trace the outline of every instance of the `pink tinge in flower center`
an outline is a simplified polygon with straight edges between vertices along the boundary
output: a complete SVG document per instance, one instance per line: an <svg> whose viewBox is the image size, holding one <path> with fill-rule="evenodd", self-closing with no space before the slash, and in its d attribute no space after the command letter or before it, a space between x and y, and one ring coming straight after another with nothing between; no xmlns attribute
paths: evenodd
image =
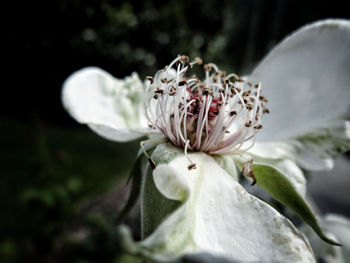
<svg viewBox="0 0 350 263"><path fill-rule="evenodd" d="M209 154L229 154L242 153L254 145L256 133L262 128L261 121L261 115L269 112L265 105L267 99L261 95L261 83L253 84L234 74L227 75L212 63L204 65L205 79L202 81L194 75L190 77L186 76L187 71L195 65L202 65L202 60L197 58L192 63L187 56L179 56L161 71L158 71L154 78L148 76L147 97L145 104L146 115L150 127L163 133L173 145L184 148L186 155L188 150L205 152Z"/></svg>

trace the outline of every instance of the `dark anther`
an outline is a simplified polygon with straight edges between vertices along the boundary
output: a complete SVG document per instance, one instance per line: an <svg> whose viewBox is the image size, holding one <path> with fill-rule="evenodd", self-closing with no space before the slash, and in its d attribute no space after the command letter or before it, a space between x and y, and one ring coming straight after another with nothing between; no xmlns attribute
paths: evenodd
<svg viewBox="0 0 350 263"><path fill-rule="evenodd" d="M187 84L187 81L185 80L181 80L183 81L180 81L178 85L181 86L183 86Z"/></svg>
<svg viewBox="0 0 350 263"><path fill-rule="evenodd" d="M255 175L253 171L250 171L248 175L249 178L250 176L253 180L253 183L252 181L251 186L254 186L256 184L257 180Z"/></svg>
<svg viewBox="0 0 350 263"><path fill-rule="evenodd" d="M158 88L153 92L157 93L164 94L164 90Z"/></svg>
<svg viewBox="0 0 350 263"><path fill-rule="evenodd" d="M229 113L230 117L231 117L238 114L237 113L236 111L232 111Z"/></svg>
<svg viewBox="0 0 350 263"><path fill-rule="evenodd" d="M268 102L268 101L265 97L261 95L260 97L259 95L259 99L264 102Z"/></svg>
<svg viewBox="0 0 350 263"><path fill-rule="evenodd" d="M251 104L246 104L246 108L249 110L252 110L253 109L253 105Z"/></svg>
<svg viewBox="0 0 350 263"><path fill-rule="evenodd" d="M196 169L196 164L194 163L190 163L192 164L188 165L187 169L188 167L188 170L190 170Z"/></svg>
<svg viewBox="0 0 350 263"><path fill-rule="evenodd" d="M241 94L244 96L249 96L250 95L250 91L246 91Z"/></svg>
<svg viewBox="0 0 350 263"><path fill-rule="evenodd" d="M252 126L252 122L250 121L248 122L246 122L245 125L247 127L251 127Z"/></svg>
<svg viewBox="0 0 350 263"><path fill-rule="evenodd" d="M149 76L147 76L146 79L149 80L152 85L154 81L153 77Z"/></svg>
<svg viewBox="0 0 350 263"><path fill-rule="evenodd" d="M206 88L204 88L203 93L203 95L212 95L212 91L210 89Z"/></svg>

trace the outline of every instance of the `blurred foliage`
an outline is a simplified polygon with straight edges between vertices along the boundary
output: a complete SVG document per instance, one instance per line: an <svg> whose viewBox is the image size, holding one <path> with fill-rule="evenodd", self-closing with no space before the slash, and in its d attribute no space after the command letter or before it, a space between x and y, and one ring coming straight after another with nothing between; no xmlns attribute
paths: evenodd
<svg viewBox="0 0 350 263"><path fill-rule="evenodd" d="M225 0L221 1L187 0L170 1L156 0L120 0L116 1L106 0L56 0L48 1L37 1L9 2L11 18L9 29L5 43L11 59L6 62L6 69L10 72L6 76L16 88L6 89L10 96L16 97L20 105L28 110L24 112L20 108L8 107L7 103L0 105L6 115L18 118L27 118L33 111L38 112L46 121L68 123L67 116L61 108L59 99L61 86L66 77L74 71L87 66L99 66L120 79L136 70L142 78L148 75L153 75L157 69L162 68L178 54L186 54L192 57L201 56L206 61L214 62L227 71L234 71L241 74L249 71L273 45L286 35L306 23L328 17L350 17L345 1L310 0L299 2L291 0ZM23 95L18 97L18 90Z"/></svg>
<svg viewBox="0 0 350 263"><path fill-rule="evenodd" d="M113 219L118 211L104 211L100 213L88 211L82 213L79 208L79 204L88 202L111 187L128 174L133 164L133 159L137 151L137 143L130 144L117 144L103 140L86 129L82 130L72 130L46 126L38 120L33 127L2 119L0 126L1 134L0 147L7 151L0 151L1 164L0 169L0 204L1 210L0 233L0 254L5 262L115 262L116 257L119 256L118 241L114 235Z"/></svg>

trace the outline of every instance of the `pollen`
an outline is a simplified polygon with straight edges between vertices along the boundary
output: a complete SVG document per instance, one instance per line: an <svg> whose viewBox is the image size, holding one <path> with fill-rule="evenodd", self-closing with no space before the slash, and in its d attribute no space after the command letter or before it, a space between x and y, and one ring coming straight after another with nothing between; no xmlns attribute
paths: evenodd
<svg viewBox="0 0 350 263"><path fill-rule="evenodd" d="M168 65L156 73L154 77L148 77L145 106L145 110L149 125L164 134L173 145L183 148L186 155L189 158L187 152L199 151L211 154L232 154L245 151L254 145L256 135L262 128L261 115L269 112L265 105L268 101L262 94L261 83L254 84L246 79L235 74L222 71L213 63L204 64L201 58L195 58L192 62L188 56L179 55ZM190 69L195 66L200 67L204 72L204 78L200 79L195 75L187 74ZM188 170L196 169L196 165L189 159L189 163Z"/></svg>

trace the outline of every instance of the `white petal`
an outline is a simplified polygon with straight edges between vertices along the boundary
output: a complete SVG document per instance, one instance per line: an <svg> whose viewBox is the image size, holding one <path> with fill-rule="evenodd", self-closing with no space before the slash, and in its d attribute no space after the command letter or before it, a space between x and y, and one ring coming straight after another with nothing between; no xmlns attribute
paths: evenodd
<svg viewBox="0 0 350 263"><path fill-rule="evenodd" d="M307 170L316 171L329 170L333 168L334 164L333 159L342 153L350 149L349 122L341 119L335 119L335 120L323 123L316 129L310 131L298 137L292 138L286 141L293 149L296 161L301 167Z"/></svg>
<svg viewBox="0 0 350 263"><path fill-rule="evenodd" d="M255 81L263 81L263 92L269 100L267 105L271 113L263 118L264 130L258 134L257 139L261 141L275 141L298 135L328 120L338 117L345 112L350 104L350 76L349 72L350 66L350 20L324 20L303 27L288 37L273 49L270 53L258 66L253 72L251 77Z"/></svg>
<svg viewBox="0 0 350 263"><path fill-rule="evenodd" d="M267 143L256 142L254 145L248 152L253 155L261 158L274 160L283 159L292 159L294 158L293 147L287 143L283 142L265 142Z"/></svg>
<svg viewBox="0 0 350 263"><path fill-rule="evenodd" d="M146 181L153 181L158 190L165 198L181 201L180 205L170 213L154 232L141 242L141 246L150 251L170 257L176 257L186 253L196 253L206 252L214 255L227 257L246 262L257 261L276 262L315 262L312 252L307 241L301 233L293 226L291 222L266 203L249 194L241 185L218 165L212 157L203 153L190 153L190 158L197 165L196 169L188 170L188 159L171 146L166 146L177 154L170 156L168 152L164 154L170 158L159 162L153 173L153 177L147 177ZM159 197L148 195L148 199L144 198L143 205L147 205L147 209L155 211L149 211L148 216L156 218L162 209L168 209L168 203L160 201ZM150 189L154 191L156 189L145 187L144 194ZM152 156L157 163L156 155L161 156L160 152ZM162 146L154 151L162 151Z"/></svg>
<svg viewBox="0 0 350 263"><path fill-rule="evenodd" d="M122 80L117 79L101 69L93 67L89 67L79 70L68 77L63 86L62 95L62 102L65 108L73 118L77 120L79 123L86 124L99 134L108 139L118 141L129 141L143 136L149 131L143 109L143 105L144 87L136 72Z"/></svg>
<svg viewBox="0 0 350 263"><path fill-rule="evenodd" d="M239 175L237 167L235 163L235 160L229 155L217 155L213 156L214 159L221 168L223 169L237 181L239 180Z"/></svg>
<svg viewBox="0 0 350 263"><path fill-rule="evenodd" d="M340 118L320 124L318 128L309 131L300 136L295 136L281 142L257 142L249 152L253 155L261 158L274 160L283 159L289 159L297 163L301 167L306 170L315 171L329 170L333 168L334 164L333 159L337 157L340 154L350 149L350 122Z"/></svg>

